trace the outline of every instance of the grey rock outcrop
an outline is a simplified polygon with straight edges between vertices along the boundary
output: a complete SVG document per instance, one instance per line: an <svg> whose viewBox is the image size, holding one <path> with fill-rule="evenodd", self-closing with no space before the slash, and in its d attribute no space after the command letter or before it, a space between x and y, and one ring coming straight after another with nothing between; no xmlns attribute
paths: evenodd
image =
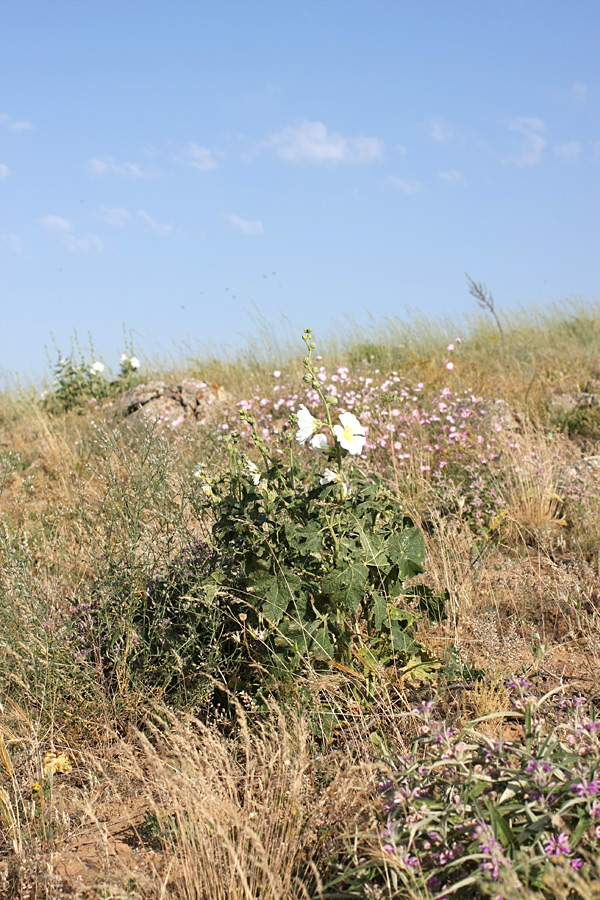
<svg viewBox="0 0 600 900"><path fill-rule="evenodd" d="M204 382L192 379L185 379L177 385L170 385L162 381L152 381L132 388L124 393L115 404L112 411L112 419L131 417L136 419L143 418L153 422L173 427L187 420L200 419L204 417L211 406L226 401L229 397L223 387L215 384L209 385Z"/></svg>

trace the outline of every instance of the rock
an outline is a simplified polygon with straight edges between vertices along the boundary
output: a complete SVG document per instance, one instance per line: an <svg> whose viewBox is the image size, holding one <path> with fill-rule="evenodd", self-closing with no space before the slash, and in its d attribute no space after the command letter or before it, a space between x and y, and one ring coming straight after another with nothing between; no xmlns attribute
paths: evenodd
<svg viewBox="0 0 600 900"><path fill-rule="evenodd" d="M167 386L164 382L158 381L154 381L141 385L139 385L125 392L117 402L115 412L122 415L129 415L156 398L163 396L168 390Z"/></svg>
<svg viewBox="0 0 600 900"><path fill-rule="evenodd" d="M519 422L506 400L500 398L495 400L490 411L491 413L491 421L493 426L499 426L504 431L516 431L519 427Z"/></svg>
<svg viewBox="0 0 600 900"><path fill-rule="evenodd" d="M600 394L591 392L584 391L582 392L569 392L553 395L549 401L549 409L552 414L557 415L566 415L581 407L600 406Z"/></svg>
<svg viewBox="0 0 600 900"><path fill-rule="evenodd" d="M595 455L582 458L560 468L557 474L557 487L560 492L568 491L570 487L577 485L582 486L591 481L597 481L600 476L600 456Z"/></svg>
<svg viewBox="0 0 600 900"><path fill-rule="evenodd" d="M185 379L178 385L169 385L162 381L154 381L139 385L125 392L116 403L111 413L111 418L115 419L124 417L141 418L173 428L181 424L186 420L199 419L205 415L208 407L215 403L219 403L228 399L228 394L221 385L209 385L204 382L192 379Z"/></svg>

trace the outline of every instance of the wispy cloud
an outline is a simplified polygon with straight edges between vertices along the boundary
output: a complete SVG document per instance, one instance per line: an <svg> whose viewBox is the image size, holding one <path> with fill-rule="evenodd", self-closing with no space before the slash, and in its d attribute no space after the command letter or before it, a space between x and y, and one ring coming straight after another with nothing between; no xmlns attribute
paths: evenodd
<svg viewBox="0 0 600 900"><path fill-rule="evenodd" d="M564 144L558 145L554 148L554 152L557 157L566 162L573 162L577 160L580 154L581 148L581 144L577 141L574 140Z"/></svg>
<svg viewBox="0 0 600 900"><path fill-rule="evenodd" d="M0 180L4 179L8 177L10 173L10 169L9 168L6 164L2 163L0 163Z"/></svg>
<svg viewBox="0 0 600 900"><path fill-rule="evenodd" d="M280 158L296 164L307 163L313 164L330 163L363 163L375 161L382 156L384 145L378 138L361 136L349 137L328 130L322 122L301 120L270 136L267 143L274 147Z"/></svg>
<svg viewBox="0 0 600 900"><path fill-rule="evenodd" d="M217 164L209 148L190 142L188 144L186 153L182 159L192 168L201 171L208 171L216 168Z"/></svg>
<svg viewBox="0 0 600 900"><path fill-rule="evenodd" d="M0 116L0 124L1 124L10 131L15 132L25 132L33 130L33 125L27 121L16 121L6 114L2 113Z"/></svg>
<svg viewBox="0 0 600 900"><path fill-rule="evenodd" d="M389 178L389 182L402 193L406 195L412 195L420 192L421 188L420 182L415 179L403 179L393 176Z"/></svg>
<svg viewBox="0 0 600 900"><path fill-rule="evenodd" d="M464 184L465 180L463 174L459 171L455 169L444 171L440 171L438 174L440 178L444 181L449 184Z"/></svg>
<svg viewBox="0 0 600 900"><path fill-rule="evenodd" d="M155 178L157 173L141 169L137 164L126 162L122 163L118 163L112 158L108 158L102 159L94 158L88 161L87 168L88 174L92 177L100 177L111 174L134 179Z"/></svg>
<svg viewBox="0 0 600 900"><path fill-rule="evenodd" d="M46 215L39 218L39 222L48 234L64 234L72 231L73 227L70 221L62 217L54 215Z"/></svg>
<svg viewBox="0 0 600 900"><path fill-rule="evenodd" d="M252 236L262 235L264 232L264 227L262 222L257 220L255 221L246 220L234 214L225 214L225 217L232 226L247 235Z"/></svg>
<svg viewBox="0 0 600 900"><path fill-rule="evenodd" d="M398 154L402 159L406 158L408 154L408 150L405 146L401 144L397 144L395 148Z"/></svg>
<svg viewBox="0 0 600 900"><path fill-rule="evenodd" d="M138 210L138 216L147 224L149 228L154 234L165 237L171 234L173 230L173 225L170 223L161 223L155 219L143 209Z"/></svg>
<svg viewBox="0 0 600 900"><path fill-rule="evenodd" d="M70 251L81 252L88 252L93 250L100 251L103 249L103 243L100 238L95 235L89 234L78 235L75 231L73 225L69 220L59 216L53 215L45 215L38 219L39 223L48 235L58 238L63 246Z"/></svg>
<svg viewBox="0 0 600 900"><path fill-rule="evenodd" d="M21 253L24 248L24 242L21 237L13 233L0 233L0 245L4 246L15 252Z"/></svg>
<svg viewBox="0 0 600 900"><path fill-rule="evenodd" d="M571 90L573 99L578 103L583 103L587 99L588 93L588 89L586 84L582 82L577 81L572 84Z"/></svg>
<svg viewBox="0 0 600 900"><path fill-rule="evenodd" d="M506 163L522 168L533 166L539 163L546 143L544 136L545 126L543 121L537 118L520 117L509 120L508 128L522 136L521 145L505 159Z"/></svg>
<svg viewBox="0 0 600 900"><path fill-rule="evenodd" d="M429 120L428 119L427 128L429 136L437 143L446 143L454 137L454 130L445 118L433 118Z"/></svg>
<svg viewBox="0 0 600 900"><path fill-rule="evenodd" d="M100 212L100 216L105 223L113 227L124 227L131 219L131 214L127 209L123 208L101 207Z"/></svg>

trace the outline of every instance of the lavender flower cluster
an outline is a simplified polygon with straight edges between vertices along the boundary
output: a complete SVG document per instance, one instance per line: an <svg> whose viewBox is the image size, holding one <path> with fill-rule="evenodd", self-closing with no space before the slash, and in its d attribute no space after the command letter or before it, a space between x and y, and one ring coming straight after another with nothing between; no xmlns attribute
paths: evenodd
<svg viewBox="0 0 600 900"><path fill-rule="evenodd" d="M499 899L524 885L536 892L548 867L557 865L579 875L594 867L600 848L600 720L585 698L554 699L552 691L539 700L530 693L530 683L522 677L510 683L513 700L509 715L523 723L523 741L514 740L490 739L477 731L475 722L456 735L445 723L437 720L435 704L427 702L412 710L421 731L410 755L398 760L393 774L380 784L382 826L381 837L385 869L406 886L427 890L439 900L445 897L468 897L476 884Z"/></svg>

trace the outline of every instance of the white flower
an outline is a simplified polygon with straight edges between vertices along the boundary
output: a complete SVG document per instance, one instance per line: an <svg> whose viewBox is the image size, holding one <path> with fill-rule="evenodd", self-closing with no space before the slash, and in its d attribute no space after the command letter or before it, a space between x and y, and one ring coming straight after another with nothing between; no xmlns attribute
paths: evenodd
<svg viewBox="0 0 600 900"><path fill-rule="evenodd" d="M332 483L342 483L341 473L335 471L327 467L324 472L323 476L320 480L320 485L326 485Z"/></svg>
<svg viewBox="0 0 600 900"><path fill-rule="evenodd" d="M250 476L253 483L256 487L260 483L261 477L260 472L257 466L253 461L248 458L245 459L244 467L248 475Z"/></svg>
<svg viewBox="0 0 600 900"><path fill-rule="evenodd" d="M329 448L329 444L326 435L322 434L317 434L312 437L310 444L312 448L320 452L326 452Z"/></svg>
<svg viewBox="0 0 600 900"><path fill-rule="evenodd" d="M92 365L90 371L92 374L101 373L104 371L104 364L98 361L95 361Z"/></svg>
<svg viewBox="0 0 600 900"><path fill-rule="evenodd" d="M126 354L124 353L122 353L120 358L120 362L123 363L127 362L128 360L128 358Z"/></svg>
<svg viewBox="0 0 600 900"><path fill-rule="evenodd" d="M298 431L296 437L297 440L302 447L319 428L320 424L318 420L314 418L305 405L301 404L298 411L297 416Z"/></svg>
<svg viewBox="0 0 600 900"><path fill-rule="evenodd" d="M356 416L352 413L347 412L340 415L339 417L341 424L333 427L334 434L340 445L352 455L361 455L365 441L365 429L359 422Z"/></svg>
<svg viewBox="0 0 600 900"><path fill-rule="evenodd" d="M140 363L138 359L134 356L132 357L131 357L129 361L131 368L136 369L140 368Z"/></svg>

